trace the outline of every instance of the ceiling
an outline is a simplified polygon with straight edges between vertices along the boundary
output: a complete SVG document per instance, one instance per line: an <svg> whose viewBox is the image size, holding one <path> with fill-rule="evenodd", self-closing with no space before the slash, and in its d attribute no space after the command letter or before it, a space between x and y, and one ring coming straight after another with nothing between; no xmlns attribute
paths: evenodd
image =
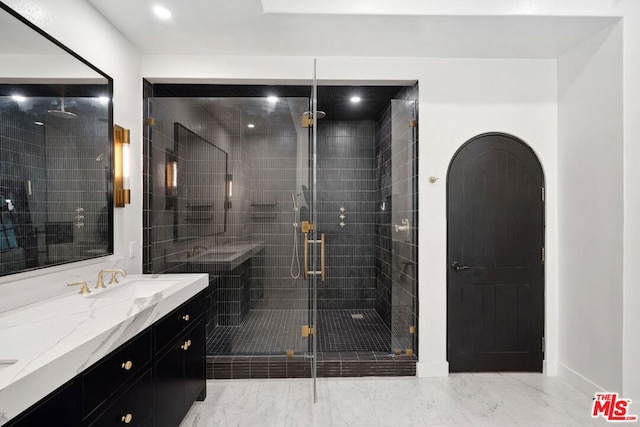
<svg viewBox="0 0 640 427"><path fill-rule="evenodd" d="M262 113L255 115L262 117L263 105L269 106L265 99L269 96L276 96L280 98L293 98L300 99L305 109L309 109L308 104L311 93L311 87L298 85L212 85L190 84L155 84L153 94L154 98L178 97L183 98L200 98L199 102L207 102L217 103L215 99L219 100L223 99L231 105L237 105L230 98L245 98L245 101L239 101L245 108L253 102L261 107L256 110ZM326 120L376 120L390 104L390 100L397 97L403 87L397 86L336 86L322 85L317 88L318 102L317 109L326 113ZM353 95L361 98L360 103L354 103L350 100ZM209 102L202 98L215 98Z"/></svg>
<svg viewBox="0 0 640 427"><path fill-rule="evenodd" d="M316 7L314 13L264 13L260 0L107 0L86 0L92 5L144 54L187 54L271 56L365 56L403 57L550 58L555 58L581 41L617 21L616 17L491 16L383 15L331 14L318 12L322 4ZM160 21L151 13L152 5L160 3L172 11L173 17L167 21Z"/></svg>

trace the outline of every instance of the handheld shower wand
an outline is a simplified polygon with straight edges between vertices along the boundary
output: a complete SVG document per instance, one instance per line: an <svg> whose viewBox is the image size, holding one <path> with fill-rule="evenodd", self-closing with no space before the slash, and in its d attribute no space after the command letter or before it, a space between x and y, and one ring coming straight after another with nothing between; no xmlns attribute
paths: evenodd
<svg viewBox="0 0 640 427"><path fill-rule="evenodd" d="M300 269L301 271L300 263L298 247L298 241L297 230L299 225L298 222L298 215L299 209L297 205L296 198L296 193L291 193L292 198L294 215L293 230L293 247L291 264L290 269L290 276L294 279L300 278Z"/></svg>

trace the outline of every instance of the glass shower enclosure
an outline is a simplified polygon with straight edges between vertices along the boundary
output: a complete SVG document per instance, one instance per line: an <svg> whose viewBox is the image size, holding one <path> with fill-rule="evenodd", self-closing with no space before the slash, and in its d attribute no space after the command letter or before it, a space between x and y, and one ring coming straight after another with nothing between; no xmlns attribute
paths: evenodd
<svg viewBox="0 0 640 427"><path fill-rule="evenodd" d="M144 267L146 272L204 272L209 273L207 342L209 378L269 378L386 375L414 375L417 344L417 111L415 87L393 89L398 97L388 99L371 116L345 117L326 100L350 95L343 89L310 86L296 93L285 87L269 87L292 96L255 96L256 88L228 96L194 95L192 87L180 94L180 87L147 84L146 114L155 120L146 128L145 149Z"/></svg>

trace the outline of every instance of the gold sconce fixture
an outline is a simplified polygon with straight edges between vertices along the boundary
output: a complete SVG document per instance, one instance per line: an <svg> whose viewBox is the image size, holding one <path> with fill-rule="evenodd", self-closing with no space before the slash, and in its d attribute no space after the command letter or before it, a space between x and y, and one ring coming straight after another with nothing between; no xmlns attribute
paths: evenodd
<svg viewBox="0 0 640 427"><path fill-rule="evenodd" d="M178 164L176 160L171 161L167 162L166 171L166 177L167 195L172 197L176 197L178 192Z"/></svg>
<svg viewBox="0 0 640 427"><path fill-rule="evenodd" d="M231 201L233 189L233 175L231 174L226 174L226 188L225 201L224 206L225 210L228 210L232 208L232 203Z"/></svg>
<svg viewBox="0 0 640 427"><path fill-rule="evenodd" d="M114 124L114 207L123 207L127 204L130 204L130 130Z"/></svg>

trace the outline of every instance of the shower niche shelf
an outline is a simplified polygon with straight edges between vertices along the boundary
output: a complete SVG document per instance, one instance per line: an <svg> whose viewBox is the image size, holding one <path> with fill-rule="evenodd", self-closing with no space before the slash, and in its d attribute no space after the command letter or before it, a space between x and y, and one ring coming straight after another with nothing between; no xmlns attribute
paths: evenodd
<svg viewBox="0 0 640 427"><path fill-rule="evenodd" d="M275 202L251 202L250 206L251 205L253 207L261 207L263 208L274 207L277 205L277 201L273 201Z"/></svg>
<svg viewBox="0 0 640 427"><path fill-rule="evenodd" d="M255 209L250 215L250 219L261 220L272 220L276 218L276 213L271 210L277 205L277 200L272 202L251 202L250 206Z"/></svg>
<svg viewBox="0 0 640 427"><path fill-rule="evenodd" d="M262 219L260 220L274 219L276 218L276 214L274 213L254 213L250 215L251 220L252 219Z"/></svg>

